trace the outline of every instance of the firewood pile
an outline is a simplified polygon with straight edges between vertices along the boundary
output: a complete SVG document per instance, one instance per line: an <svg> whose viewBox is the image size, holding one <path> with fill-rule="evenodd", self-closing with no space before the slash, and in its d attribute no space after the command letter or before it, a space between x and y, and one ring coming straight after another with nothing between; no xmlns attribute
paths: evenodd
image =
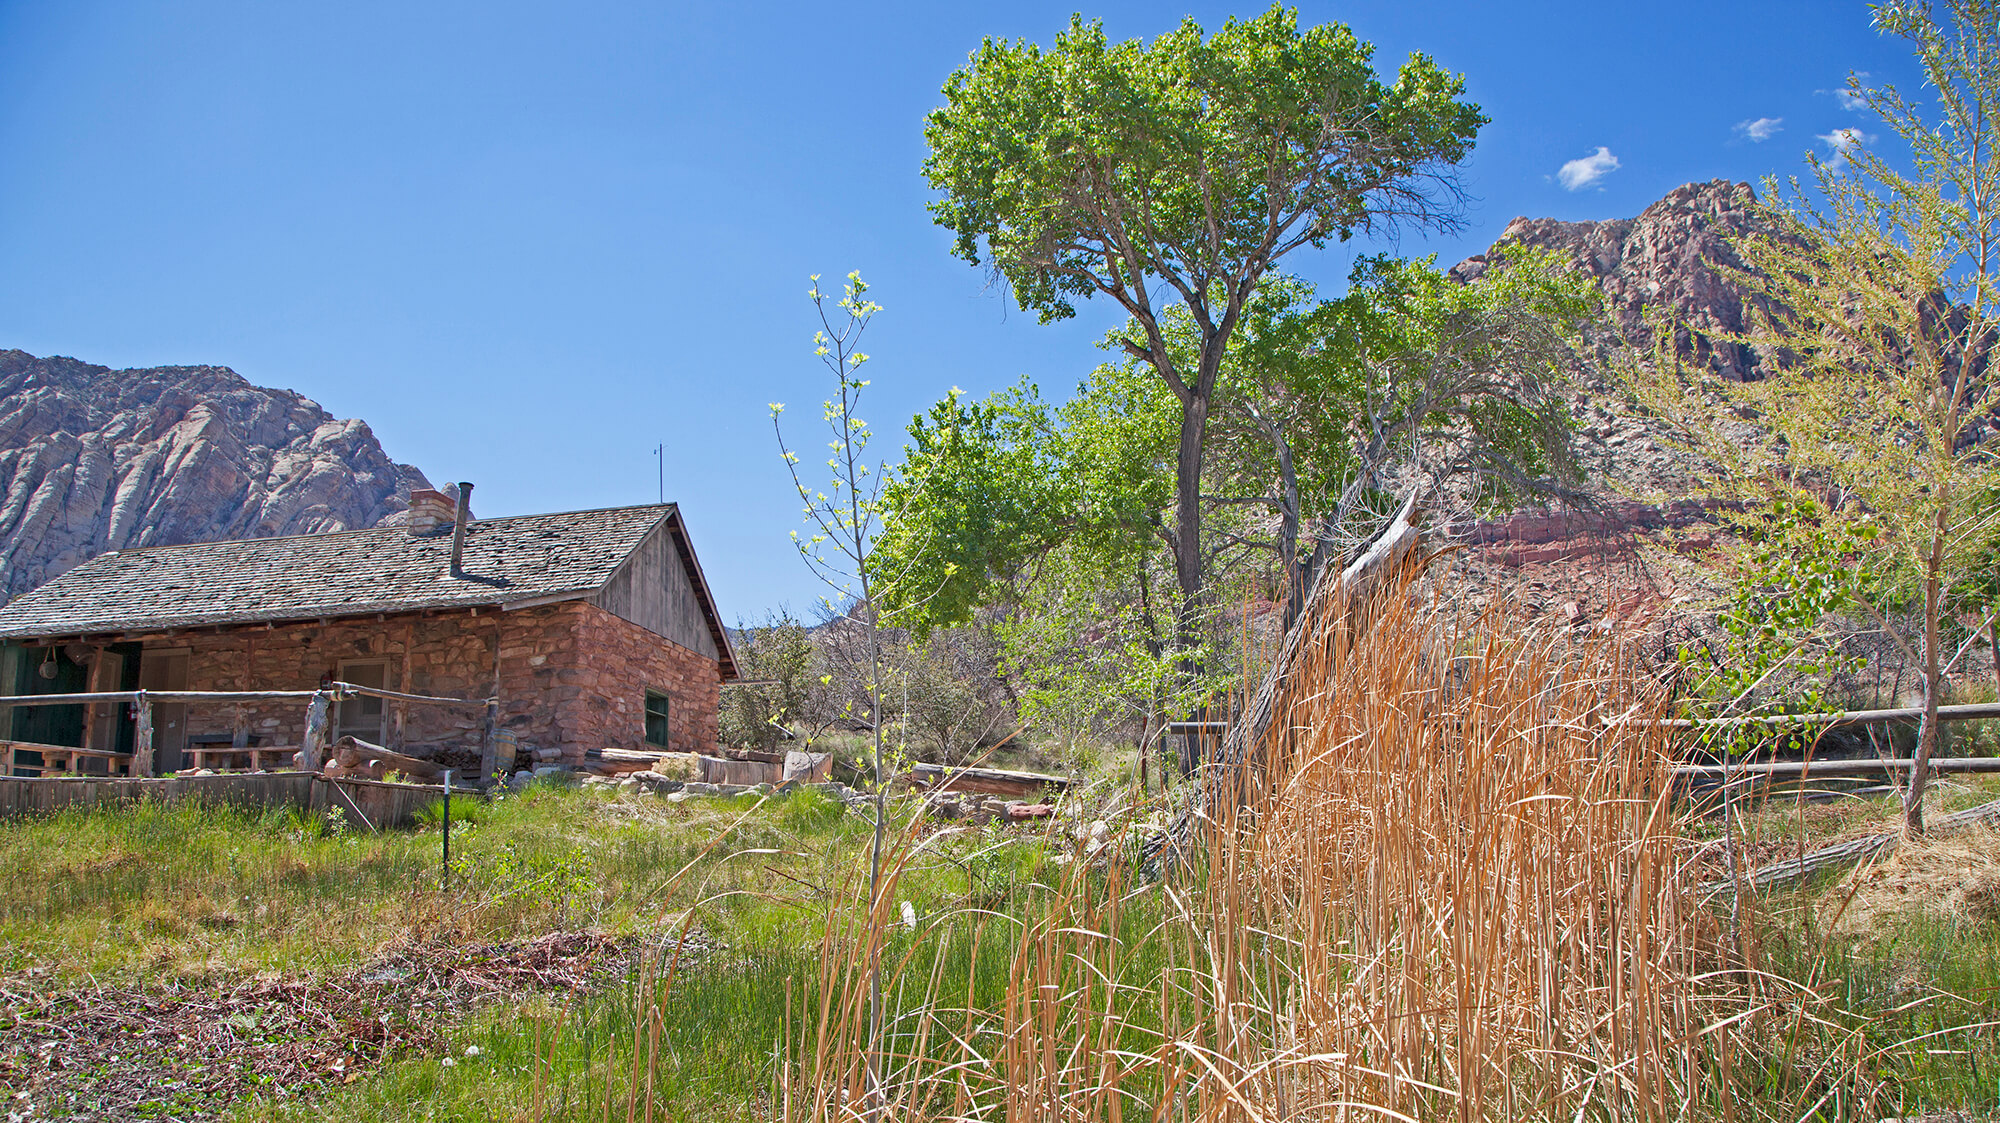
<svg viewBox="0 0 2000 1123"><path fill-rule="evenodd" d="M437 761L394 751L350 736L342 736L330 746L322 772L327 778L385 780L392 772L419 782L438 782L446 765Z"/></svg>

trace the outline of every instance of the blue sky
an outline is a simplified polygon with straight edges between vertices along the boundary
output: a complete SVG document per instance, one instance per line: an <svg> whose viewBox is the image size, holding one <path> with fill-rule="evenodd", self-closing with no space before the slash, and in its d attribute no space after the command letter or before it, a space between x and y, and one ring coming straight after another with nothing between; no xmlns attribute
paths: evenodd
<svg viewBox="0 0 2000 1123"><path fill-rule="evenodd" d="M681 502L725 615L752 618L784 602L805 613L821 592L788 543L797 518L765 406L783 400L795 427L814 419L827 380L812 361L807 276L861 270L886 310L870 333L871 420L892 452L910 415L955 385L978 394L1028 375L1059 396L1101 358L1093 344L1116 315L1094 306L1069 323L1043 327L956 258L925 210L922 122L944 80L985 35L1051 41L1076 4L859 4L175 3L0 0L0 345L121 367L213 363L368 421L390 452L439 481L474 480L483 516L651 501L658 492L654 446L666 444L667 495ZM1874 33L1861 3L1499 3L1372 0L1300 6L1305 22L1348 22L1389 72L1416 50L1467 76L1470 94L1492 118L1463 177L1473 199L1465 233L1396 247L1450 262L1483 249L1514 216L1627 217L1685 181L1791 173L1842 128L1881 131L1832 93L1855 70L1921 94L1905 51ZM1117 37L1152 37L1189 13L1210 28L1255 6L1108 3L1087 8ZM1352 249L1290 260L1331 294L1342 287Z"/></svg>

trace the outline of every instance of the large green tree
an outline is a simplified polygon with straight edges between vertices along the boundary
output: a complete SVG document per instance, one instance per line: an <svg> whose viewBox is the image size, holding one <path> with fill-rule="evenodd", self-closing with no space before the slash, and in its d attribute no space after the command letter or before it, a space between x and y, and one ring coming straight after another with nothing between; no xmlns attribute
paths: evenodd
<svg viewBox="0 0 2000 1123"><path fill-rule="evenodd" d="M1370 66L1371 48L1338 23L1300 29L1296 13L1279 6L1254 19L1229 22L1211 37L1191 20L1149 43L1109 41L1100 23L1076 19L1051 48L988 39L943 88L947 103L928 119L926 176L941 196L931 205L936 221L957 233L957 254L973 264L990 261L1021 303L1047 321L1071 316L1077 299L1106 296L1126 310L1134 328L1118 345L1150 368L1176 401L1175 491L1168 533L1179 593L1178 632L1191 647L1205 590L1201 490L1206 429L1228 344L1260 283L1293 250L1401 226L1450 227L1457 215L1453 174L1487 118L1462 97L1464 80L1413 54L1390 84ZM1184 362L1168 344L1158 299L1181 306L1199 334L1194 356Z"/></svg>
<svg viewBox="0 0 2000 1123"><path fill-rule="evenodd" d="M1567 388L1571 338L1598 306L1588 281L1546 255L1515 246L1474 285L1454 284L1429 261L1364 260L1344 297L1323 302L1295 278L1272 278L1250 303L1218 375L1215 413L1199 501L1214 518L1203 568L1226 571L1252 566L1280 571L1294 615L1317 568L1362 541L1386 512L1385 489L1412 479L1474 478L1462 491L1496 498L1559 485L1569 479ZM1106 583L1133 590L1135 620L1150 623L1157 609L1149 581L1162 554L1172 573L1179 403L1145 363L1131 359L1098 367L1067 403L1050 407L1027 384L975 402L955 393L912 422L905 470L885 495L885 526L875 546L899 579L883 585L883 600L918 627L966 623L977 606L1009 601L1040 560L1061 546L1066 570L1094 566ZM1199 330L1183 310L1163 316L1162 345L1181 362L1199 345Z"/></svg>

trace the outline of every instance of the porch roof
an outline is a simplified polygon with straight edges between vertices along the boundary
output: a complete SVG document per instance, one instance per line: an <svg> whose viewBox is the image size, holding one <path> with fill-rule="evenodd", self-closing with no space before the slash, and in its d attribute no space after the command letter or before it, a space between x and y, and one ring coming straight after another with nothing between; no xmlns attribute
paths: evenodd
<svg viewBox="0 0 2000 1123"><path fill-rule="evenodd" d="M468 525L461 573L450 572L451 530L419 537L403 526L105 552L0 608L0 639L139 632L218 625L326 618L428 609L472 607L589 596L599 591L653 528L678 514L675 503L477 520Z"/></svg>

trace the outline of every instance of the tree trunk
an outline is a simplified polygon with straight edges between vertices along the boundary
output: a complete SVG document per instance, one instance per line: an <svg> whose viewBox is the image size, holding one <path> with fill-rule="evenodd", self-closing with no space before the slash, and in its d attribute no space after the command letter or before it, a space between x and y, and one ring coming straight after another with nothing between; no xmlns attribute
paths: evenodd
<svg viewBox="0 0 2000 1123"><path fill-rule="evenodd" d="M1271 435L1275 448L1283 489L1279 549L1281 565L1286 576L1287 600L1284 627L1288 633L1303 612L1307 595L1307 571L1298 556L1301 509L1296 473L1289 443L1274 426Z"/></svg>
<svg viewBox="0 0 2000 1123"><path fill-rule="evenodd" d="M1200 638L1200 609L1203 591L1203 565L1200 494L1206 417L1210 406L1209 395L1200 385L1192 387L1183 402L1176 469L1176 518L1174 560L1180 599L1176 616L1176 644L1185 651L1197 646ZM1191 679L1201 668L1191 657L1183 656L1182 669Z"/></svg>
<svg viewBox="0 0 2000 1123"><path fill-rule="evenodd" d="M1949 530L1948 518L1950 491L1948 482L1937 488L1938 504L1932 519L1930 548L1925 559L1925 573L1922 629L1923 689L1924 716L1919 727L1918 740L1904 797L1904 832L1914 838L1924 834L1922 802L1929 779L1929 764L1939 740L1938 708L1943 687L1939 653L1945 543Z"/></svg>
<svg viewBox="0 0 2000 1123"><path fill-rule="evenodd" d="M1993 671L1996 687L1996 701L2000 701L2000 607L1996 607L1989 616L1987 624L1989 643L1993 659Z"/></svg>
<svg viewBox="0 0 2000 1123"><path fill-rule="evenodd" d="M1357 601L1373 592L1420 546L1422 536L1415 523L1420 494L1412 492L1396 516L1367 549L1335 577L1322 573L1306 600L1299 620L1289 629L1279 653L1247 709L1228 731L1220 757L1229 767L1248 761L1261 743L1274 715L1275 699L1303 650L1306 634L1321 605L1329 601Z"/></svg>
<svg viewBox="0 0 2000 1123"><path fill-rule="evenodd" d="M1415 523L1421 492L1412 492L1393 520L1353 562L1336 574L1322 567L1310 590L1302 616L1287 632L1277 657L1244 712L1237 715L1222 744L1216 767L1203 783L1200 795L1142 848L1142 860L1149 865L1170 849L1184 849L1190 842L1195 823L1211 809L1211 803L1225 784L1238 783L1262 762L1257 759L1276 714L1277 698L1308 643L1315 638L1313 624L1328 602L1354 605L1380 588L1420 548L1422 536Z"/></svg>
<svg viewBox="0 0 2000 1123"><path fill-rule="evenodd" d="M1924 834L1923 800L1930 772L1929 764L1938 741L1938 713L1941 671L1938 654L1940 581L1936 570L1934 550L1932 570L1925 582L1922 638L1923 678L1923 712L1907 788L1904 794L1904 833L1913 839Z"/></svg>

